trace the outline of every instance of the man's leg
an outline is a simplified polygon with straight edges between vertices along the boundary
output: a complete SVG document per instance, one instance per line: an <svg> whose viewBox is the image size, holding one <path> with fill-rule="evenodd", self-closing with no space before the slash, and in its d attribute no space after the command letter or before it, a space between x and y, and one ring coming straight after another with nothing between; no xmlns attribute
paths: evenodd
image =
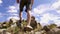
<svg viewBox="0 0 60 34"><path fill-rule="evenodd" d="M30 25L31 20L31 16L30 11L27 11L27 22L28 24L26 25Z"/></svg>
<svg viewBox="0 0 60 34"><path fill-rule="evenodd" d="M19 5L20 10L19 14L20 22L21 24L22 20L22 13L24 5L24 2L21 0L20 3L20 7Z"/></svg>
<svg viewBox="0 0 60 34"><path fill-rule="evenodd" d="M29 9L27 12L27 27L32 28L30 29L34 29L30 26L31 20L31 11Z"/></svg>
<svg viewBox="0 0 60 34"><path fill-rule="evenodd" d="M32 5L31 4L27 4L26 8L27 18L27 27L34 29L30 26L31 20L31 9Z"/></svg>
<svg viewBox="0 0 60 34"><path fill-rule="evenodd" d="M19 14L19 18L20 18L17 24L18 27L21 28L22 18L22 11L20 11Z"/></svg>
<svg viewBox="0 0 60 34"><path fill-rule="evenodd" d="M20 3L20 7L19 5L20 10L19 15L20 20L19 21L19 27L21 27L22 19L22 13L24 5L21 1Z"/></svg>
<svg viewBox="0 0 60 34"><path fill-rule="evenodd" d="M20 20L19 20L21 24L22 20L22 11L20 11L19 14Z"/></svg>
<svg viewBox="0 0 60 34"><path fill-rule="evenodd" d="M31 11L33 3L32 5L31 1L29 1L26 3L26 7L27 19L27 27L34 29L30 26L31 20Z"/></svg>

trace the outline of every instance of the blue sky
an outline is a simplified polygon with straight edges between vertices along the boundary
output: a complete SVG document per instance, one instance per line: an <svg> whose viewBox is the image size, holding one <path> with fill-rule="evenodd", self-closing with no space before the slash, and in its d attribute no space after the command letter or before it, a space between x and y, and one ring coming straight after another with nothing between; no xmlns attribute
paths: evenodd
<svg viewBox="0 0 60 34"><path fill-rule="evenodd" d="M59 27L60 23L59 24L60 20L60 0L34 0L34 4L33 4L31 13L34 17L35 15L36 20L42 24L40 25L44 25L42 26L47 25L54 23L58 25ZM19 19L19 14L18 16L19 12L19 4L16 3L16 0L0 0L0 22L6 21L10 19L11 18ZM26 19L26 14L27 13L23 12L24 14L23 15L23 19Z"/></svg>

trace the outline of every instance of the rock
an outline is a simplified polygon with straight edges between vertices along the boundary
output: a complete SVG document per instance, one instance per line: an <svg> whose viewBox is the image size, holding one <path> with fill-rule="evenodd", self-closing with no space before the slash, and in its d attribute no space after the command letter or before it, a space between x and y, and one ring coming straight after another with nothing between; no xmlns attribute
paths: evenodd
<svg viewBox="0 0 60 34"><path fill-rule="evenodd" d="M43 29L44 30L47 32L50 31L49 27L48 26L44 26Z"/></svg>
<svg viewBox="0 0 60 34"><path fill-rule="evenodd" d="M35 32L35 34L41 34L41 32Z"/></svg>
<svg viewBox="0 0 60 34"><path fill-rule="evenodd" d="M5 30L3 30L3 34L6 34L7 31Z"/></svg>
<svg viewBox="0 0 60 34"><path fill-rule="evenodd" d="M32 16L31 19L30 27L31 25L33 28L33 29L37 28L37 21L36 21L34 16Z"/></svg>

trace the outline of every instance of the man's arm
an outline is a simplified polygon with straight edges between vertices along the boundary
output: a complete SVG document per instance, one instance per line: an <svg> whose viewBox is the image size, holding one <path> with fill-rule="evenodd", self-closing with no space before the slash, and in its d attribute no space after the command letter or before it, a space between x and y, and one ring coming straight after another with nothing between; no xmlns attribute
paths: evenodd
<svg viewBox="0 0 60 34"><path fill-rule="evenodd" d="M16 0L18 4L20 2L21 1L17 0Z"/></svg>

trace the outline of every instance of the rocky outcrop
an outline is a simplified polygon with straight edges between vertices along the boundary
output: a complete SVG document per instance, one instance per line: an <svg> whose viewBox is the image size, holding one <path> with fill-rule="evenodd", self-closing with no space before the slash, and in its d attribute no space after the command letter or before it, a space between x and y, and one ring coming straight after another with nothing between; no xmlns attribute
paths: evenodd
<svg viewBox="0 0 60 34"><path fill-rule="evenodd" d="M9 22L6 22L0 23L0 34L60 34L60 27L56 27L56 25L54 24L49 25L42 27L40 23L36 23L38 22L36 21L34 16L32 16L31 24L30 24L33 28L34 29L30 29L26 27L23 27L27 25L26 20L22 20L21 26L22 25L20 29L18 26L19 25L20 26L18 22L18 20L12 19L11 18ZM6 28L5 29L5 27L6 27Z"/></svg>

